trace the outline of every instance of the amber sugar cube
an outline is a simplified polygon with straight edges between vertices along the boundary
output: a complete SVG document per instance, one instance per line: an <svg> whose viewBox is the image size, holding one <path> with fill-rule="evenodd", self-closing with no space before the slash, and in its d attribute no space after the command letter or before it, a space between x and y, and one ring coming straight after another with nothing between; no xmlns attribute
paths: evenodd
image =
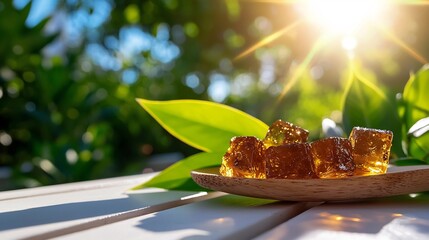
<svg viewBox="0 0 429 240"><path fill-rule="evenodd" d="M313 158L314 163L314 167L316 174L319 178L333 178L350 176L354 174L355 166L353 159L352 153L352 149L351 144L349 140L345 138L336 137L332 137L315 141L311 143L311 150Z"/></svg>
<svg viewBox="0 0 429 240"><path fill-rule="evenodd" d="M263 141L266 147L274 146L278 146L283 144L294 143L300 143L307 142L307 140L309 133L308 131L302 128L291 123L280 120L276 120L270 127Z"/></svg>
<svg viewBox="0 0 429 240"><path fill-rule="evenodd" d="M389 161L390 149L392 144L393 134L391 131L365 128L359 127L354 127L349 137L352 147L352 153L356 167L355 174L358 175L373 175L375 174L386 173Z"/></svg>
<svg viewBox="0 0 429 240"><path fill-rule="evenodd" d="M283 178L298 179L315 178L317 177L313 169L314 168L312 158L310 147L309 143L292 143L279 146L273 146L268 148L265 153L266 165L266 178Z"/></svg>
<svg viewBox="0 0 429 240"><path fill-rule="evenodd" d="M249 136L247 137L235 137L231 139L230 146L227 151L223 157L221 166L220 171L221 175L231 177L261 178L265 178L265 162L263 157L264 153L264 144L258 139L254 137Z"/></svg>

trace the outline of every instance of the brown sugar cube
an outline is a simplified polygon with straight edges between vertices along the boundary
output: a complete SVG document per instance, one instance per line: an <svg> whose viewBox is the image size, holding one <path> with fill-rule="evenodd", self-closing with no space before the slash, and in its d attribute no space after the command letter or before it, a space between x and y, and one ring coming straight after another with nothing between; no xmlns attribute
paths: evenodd
<svg viewBox="0 0 429 240"><path fill-rule="evenodd" d="M264 153L264 146L262 142L258 139L254 137L249 136L247 137L235 137L231 139L230 146L227 151L223 157L221 166L220 171L221 175L231 177L259 178L265 178L265 162L263 157Z"/></svg>
<svg viewBox="0 0 429 240"><path fill-rule="evenodd" d="M313 164L310 146L308 143L292 143L290 144L286 144L279 146L273 146L268 148L265 153L266 165L266 178L277 178L300 179L317 178L317 177L313 169Z"/></svg>
<svg viewBox="0 0 429 240"><path fill-rule="evenodd" d="M316 174L319 178L334 178L350 176L354 175L355 165L353 159L352 153L352 149L351 144L349 140L345 138L335 137L330 138L322 139L311 143L311 150L313 158L314 163L314 167Z"/></svg>
<svg viewBox="0 0 429 240"><path fill-rule="evenodd" d="M285 122L281 120L277 120L270 126L268 131L263 141L266 147L274 146L278 146L283 144L292 143L298 143L307 142L307 140L309 133L308 131L300 127L288 122Z"/></svg>
<svg viewBox="0 0 429 240"><path fill-rule="evenodd" d="M393 134L391 131L365 128L359 127L354 127L349 137L352 147L352 153L356 167L355 172L356 175L373 175L375 174L386 173L389 161L390 149L392 144Z"/></svg>

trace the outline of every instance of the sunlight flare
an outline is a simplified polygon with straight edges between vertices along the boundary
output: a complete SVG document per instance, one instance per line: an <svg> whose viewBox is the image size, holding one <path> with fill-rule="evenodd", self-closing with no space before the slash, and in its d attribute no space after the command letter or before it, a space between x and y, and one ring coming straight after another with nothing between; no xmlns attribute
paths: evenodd
<svg viewBox="0 0 429 240"><path fill-rule="evenodd" d="M299 9L304 16L311 22L323 28L328 32L341 33L350 33L363 26L363 25L379 18L383 9L385 6L384 0L307 0L301 3Z"/></svg>

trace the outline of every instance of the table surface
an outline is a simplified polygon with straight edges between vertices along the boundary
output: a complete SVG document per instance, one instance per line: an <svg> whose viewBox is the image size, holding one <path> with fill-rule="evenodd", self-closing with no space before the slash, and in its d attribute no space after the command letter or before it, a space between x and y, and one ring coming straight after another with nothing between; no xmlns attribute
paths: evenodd
<svg viewBox="0 0 429 240"><path fill-rule="evenodd" d="M146 174L85 182L0 192L0 239L162 239L310 239L423 239L429 239L429 197L425 195L412 195L352 202L325 203L321 202L283 202L245 197L219 192L200 192L170 191L152 188L129 192L130 188L153 177L156 173Z"/></svg>

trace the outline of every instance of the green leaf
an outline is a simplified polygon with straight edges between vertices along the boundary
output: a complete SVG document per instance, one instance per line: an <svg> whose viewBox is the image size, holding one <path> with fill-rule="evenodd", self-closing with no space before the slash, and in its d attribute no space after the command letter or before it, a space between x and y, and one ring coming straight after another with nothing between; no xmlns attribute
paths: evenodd
<svg viewBox="0 0 429 240"><path fill-rule="evenodd" d="M376 85L353 72L343 103L343 120L344 128L347 133L350 133L353 127L357 126L387 130L391 130L394 134L392 149L392 157L404 156L401 144L401 127L396 107L393 102L389 100L387 96Z"/></svg>
<svg viewBox="0 0 429 240"><path fill-rule="evenodd" d="M403 123L403 132L408 133L417 122L425 118L429 117L429 66L425 66L416 74L411 76L404 89L402 101L402 107L400 111ZM403 140L407 145L407 155L424 160L429 163L429 134L414 135L410 134L406 135L404 134Z"/></svg>
<svg viewBox="0 0 429 240"><path fill-rule="evenodd" d="M235 136L254 136L259 138L263 138L268 129L267 125L261 121L243 112L231 107L224 105L207 101L193 100L149 101L151 100L137 99L138 103L153 117L171 134L180 140L191 146L206 152L225 152L229 145L230 139Z"/></svg>
<svg viewBox="0 0 429 240"><path fill-rule="evenodd" d="M133 188L133 190L148 187L156 187L168 189L193 190L204 190L190 179L190 172L196 169L220 165L224 154L229 146L230 139L235 136L255 136L263 139L268 128L266 124L255 118L245 113L231 107L207 101L192 100L153 101L141 99L137 99L138 103L170 133L177 138L189 145L206 152L191 156L174 164L149 181Z"/></svg>
<svg viewBox="0 0 429 240"><path fill-rule="evenodd" d="M221 153L199 153L177 162L171 166L164 170L159 174L147 182L144 183L133 188L135 190L147 187L155 187L167 189L172 190L206 190L199 186L191 179L190 172L197 169L216 166L220 166L224 152Z"/></svg>

